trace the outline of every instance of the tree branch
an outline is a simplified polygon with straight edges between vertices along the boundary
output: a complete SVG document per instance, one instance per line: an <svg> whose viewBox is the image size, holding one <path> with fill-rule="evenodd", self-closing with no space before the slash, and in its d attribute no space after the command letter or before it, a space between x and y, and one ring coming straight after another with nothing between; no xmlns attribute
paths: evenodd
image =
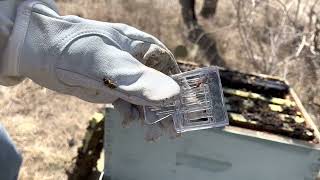
<svg viewBox="0 0 320 180"><path fill-rule="evenodd" d="M180 4L181 4L182 10L181 9L183 20L188 31L188 39L193 43L197 44L203 52L210 64L213 64L223 66L225 65L224 61L220 55L219 56L218 50L216 46L216 41L211 37L208 34L198 23L197 18L195 12L195 0L179 0Z"/></svg>
<svg viewBox="0 0 320 180"><path fill-rule="evenodd" d="M202 8L200 13L204 18L208 18L214 16L216 12L218 1L219 0L205 0Z"/></svg>

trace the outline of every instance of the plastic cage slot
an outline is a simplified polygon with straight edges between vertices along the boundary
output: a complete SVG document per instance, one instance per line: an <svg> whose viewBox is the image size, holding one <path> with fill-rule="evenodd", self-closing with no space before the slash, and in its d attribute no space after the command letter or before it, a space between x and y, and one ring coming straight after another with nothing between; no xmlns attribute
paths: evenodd
<svg viewBox="0 0 320 180"><path fill-rule="evenodd" d="M214 67L208 67L173 75L172 77L180 86L180 94L164 103L164 105L160 107L154 107L146 106L144 107L145 123L150 124L156 123L169 117L173 120L176 131L180 133L183 132L225 126L229 124L228 118L224 103L222 87L221 85L218 68Z"/></svg>

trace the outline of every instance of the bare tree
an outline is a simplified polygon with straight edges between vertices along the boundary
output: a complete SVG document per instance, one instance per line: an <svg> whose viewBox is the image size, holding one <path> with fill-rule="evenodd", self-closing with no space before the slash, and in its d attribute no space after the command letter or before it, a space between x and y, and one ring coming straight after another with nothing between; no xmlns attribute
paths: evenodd
<svg viewBox="0 0 320 180"><path fill-rule="evenodd" d="M195 11L195 0L180 0L180 3L182 7L182 15L185 25L186 28L188 32L188 39L193 43L197 44L202 52L203 52L206 58L210 64L213 64L222 66L226 65L223 59L220 55L218 51L215 39L214 39L210 36L209 35L198 22ZM218 1L219 0L205 0L205 2L201 12L202 16L206 17L214 16Z"/></svg>
<svg viewBox="0 0 320 180"><path fill-rule="evenodd" d="M262 73L280 76L289 81L291 85L295 88L308 109L315 114L320 113L320 106L315 108L315 98L319 103L319 97L320 57L320 19L319 15L320 11L319 0L310 0L306 1L298 0L254 0L250 1L236 0L232 0L234 8L236 12L237 26L240 41L240 45L244 51L246 57L243 61L251 64L254 70Z"/></svg>
<svg viewBox="0 0 320 180"><path fill-rule="evenodd" d="M204 4L203 5L200 13L204 18L208 18L214 16L216 12L218 1L219 0L204 0Z"/></svg>

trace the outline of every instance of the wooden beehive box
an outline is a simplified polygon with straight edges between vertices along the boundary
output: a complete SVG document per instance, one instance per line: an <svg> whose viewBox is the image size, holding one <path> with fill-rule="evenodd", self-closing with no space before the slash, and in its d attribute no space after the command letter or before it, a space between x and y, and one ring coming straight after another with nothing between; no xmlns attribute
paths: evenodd
<svg viewBox="0 0 320 180"><path fill-rule="evenodd" d="M149 179L158 180L169 179L184 180L193 179L206 180L210 178L222 180L239 179L250 179L259 180L282 179L298 180L303 179L315 179L320 168L320 158L319 131L305 110L295 92L289 87L288 83L278 78L257 74L248 74L220 68L220 75L224 91L225 100L230 122L230 125L222 129L212 129L185 133L181 138L171 141L164 137L157 143L148 143L144 141L141 124L128 129L123 129L120 124L122 117L111 108L107 108L105 116L104 148L106 153L105 160L105 169L106 179L115 180ZM83 147L79 148L79 154L75 168L69 179L87 179L92 169L87 166L94 166L102 148L102 135L101 130L104 123L92 121L85 138ZM186 71L201 67L204 65L188 62L179 61L178 63L182 71Z"/></svg>
<svg viewBox="0 0 320 180"><path fill-rule="evenodd" d="M139 123L128 129L123 129L120 124L121 116L112 109L106 108L105 142L104 147L106 152L105 163L105 178L109 180L131 180L135 179L144 180L191 180L195 179L200 180L216 179L221 180L239 179L252 180L276 180L280 179L301 180L314 180L318 175L320 167L320 158L319 133L315 125L308 115L294 92L285 81L270 76L249 74L221 69L220 74L229 117L230 125L222 129L211 129L188 132L183 134L181 138L173 140L163 137L155 143L144 142L144 134ZM197 64L185 62L179 62L182 71L190 70L202 66Z"/></svg>

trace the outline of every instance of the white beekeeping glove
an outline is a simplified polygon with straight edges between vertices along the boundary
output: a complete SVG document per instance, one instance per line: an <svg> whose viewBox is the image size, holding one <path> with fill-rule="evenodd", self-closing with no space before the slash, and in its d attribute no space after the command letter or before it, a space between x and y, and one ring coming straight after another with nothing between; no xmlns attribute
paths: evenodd
<svg viewBox="0 0 320 180"><path fill-rule="evenodd" d="M9 72L6 69L8 65L7 63L11 61L7 59L3 59L5 58L3 54L10 35L12 31L15 21L16 14L18 5L25 0L0 0L0 85L4 85L6 86L18 84L20 82L25 78L23 77L11 76L10 75L5 73ZM55 4L53 0L42 0L40 1L45 2L50 5L50 7L54 8Z"/></svg>
<svg viewBox="0 0 320 180"><path fill-rule="evenodd" d="M11 77L27 77L39 84L55 91L76 96L87 101L97 103L115 103L125 117L135 119L142 116L137 110L136 105L161 105L163 101L179 93L180 89L176 82L165 74L179 73L179 69L170 51L158 40L152 36L127 25L101 22L83 19L75 16L60 16L52 5L48 5L41 1L29 0L24 2L19 6L13 30L4 55L4 59L9 61L2 62L2 72ZM158 135L153 130L148 140L156 139ZM168 126L158 125L167 129L172 125L171 121ZM151 129L155 129L153 125Z"/></svg>

